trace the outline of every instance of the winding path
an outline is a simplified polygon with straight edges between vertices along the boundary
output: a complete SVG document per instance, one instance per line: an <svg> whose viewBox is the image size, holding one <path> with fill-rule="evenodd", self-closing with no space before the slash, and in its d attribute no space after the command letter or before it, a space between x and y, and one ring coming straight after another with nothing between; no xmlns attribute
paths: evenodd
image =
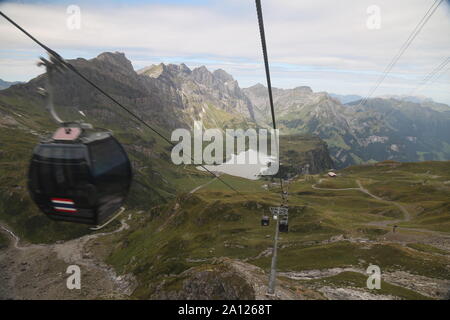
<svg viewBox="0 0 450 320"><path fill-rule="evenodd" d="M358 183L358 188L325 188L317 187L315 183L311 187L316 190L339 191L343 191L354 190L362 192L379 201L395 205L401 210L404 215L403 219L396 220L380 221L373 222L385 226L388 224L409 221L411 220L411 215L409 211L402 205L394 201L384 199L373 194L368 190L362 186L360 180L356 180L357 185ZM319 185L323 180L324 179L319 179Z"/></svg>
<svg viewBox="0 0 450 320"><path fill-rule="evenodd" d="M388 224L410 221L411 219L411 215L409 211L402 205L394 201L388 200L386 200L373 194L362 186L361 182L357 179L356 181L359 187L358 189L364 193L370 196L379 201L395 205L397 207L402 211L403 215L403 219L387 221L377 222L381 224L378 225L386 226Z"/></svg>
<svg viewBox="0 0 450 320"><path fill-rule="evenodd" d="M373 194L368 190L361 184L360 180L356 179L356 183L358 184L358 188L323 188L317 187L315 183L311 187L316 190L339 191L356 190L362 192L379 201L395 205L397 207L402 211L403 215L402 219L393 220L375 221L367 223L367 225L382 227L387 227L392 224L403 222L407 222L411 220L412 215L406 208L405 206L397 202L391 200L387 200L377 196ZM450 240L450 236L448 233L431 230L419 228L415 228L401 227L401 229L411 231L426 233L448 240ZM320 184L324 179L320 179L318 183Z"/></svg>
<svg viewBox="0 0 450 320"><path fill-rule="evenodd" d="M0 225L0 228L12 238L14 242L14 248L18 249L22 249L24 248L19 246L20 238L12 231L6 227L2 225Z"/></svg>
<svg viewBox="0 0 450 320"><path fill-rule="evenodd" d="M212 183L213 181L217 180L218 177L216 175L216 177L205 183L196 187L189 192L189 194L193 194L194 193L200 189Z"/></svg>
<svg viewBox="0 0 450 320"><path fill-rule="evenodd" d="M125 297L133 292L135 285L135 279L130 275L118 276L112 267L107 265L86 247L89 241L102 237L118 233L129 228L126 219L122 219L120 227L112 231L85 235L81 237L60 243L48 244L35 244L21 243L21 238L5 225L0 225L0 231L8 235L11 239L11 245L7 248L0 251L0 299L81 299L85 298L92 299L100 297ZM68 290L65 283L66 279L65 271L68 266L74 264L80 266L82 270L82 290ZM97 249L96 242L90 249Z"/></svg>

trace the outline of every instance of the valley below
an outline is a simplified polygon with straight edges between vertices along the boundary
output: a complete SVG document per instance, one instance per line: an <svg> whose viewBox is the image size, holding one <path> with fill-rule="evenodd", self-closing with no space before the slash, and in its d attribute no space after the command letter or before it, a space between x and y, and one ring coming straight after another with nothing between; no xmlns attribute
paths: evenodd
<svg viewBox="0 0 450 320"><path fill-rule="evenodd" d="M266 299L273 226L261 227L259 220L277 194L264 190L265 181L248 182L261 190L246 193L247 199L239 198L224 190L216 180L209 183L200 185L167 205L155 207L147 211L128 210L106 230L66 241L58 241L53 244L31 244L21 240L3 225L2 233L10 243L0 250L1 287L0 298L8 299ZM276 299L448 299L450 287L450 223L447 194L449 186L449 162L405 163L386 162L373 165L351 167L337 172L338 177L332 179L325 174L301 176L288 181L290 209L290 231L280 235L277 289ZM82 272L82 290L67 290L65 269L71 264L80 265ZM376 263L381 269L381 289L366 289L367 267ZM427 196L412 192L425 187L430 190ZM268 182L271 188L277 188L277 184Z"/></svg>

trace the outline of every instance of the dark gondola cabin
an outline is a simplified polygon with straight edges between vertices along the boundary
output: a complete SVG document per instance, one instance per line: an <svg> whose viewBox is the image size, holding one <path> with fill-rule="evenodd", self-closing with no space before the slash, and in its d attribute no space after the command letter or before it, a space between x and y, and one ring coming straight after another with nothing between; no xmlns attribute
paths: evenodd
<svg viewBox="0 0 450 320"><path fill-rule="evenodd" d="M29 170L28 188L32 198L39 208L51 219L65 221L97 225L105 221L121 207L128 193L132 177L131 165L125 150L109 132L95 132L75 128L61 127L55 133L52 138L47 141L42 141L34 150Z"/></svg>
<svg viewBox="0 0 450 320"><path fill-rule="evenodd" d="M261 220L261 226L269 226L270 222L269 216L263 216Z"/></svg>
<svg viewBox="0 0 450 320"><path fill-rule="evenodd" d="M288 221L287 219L283 219L279 221L279 231L282 232L288 232Z"/></svg>

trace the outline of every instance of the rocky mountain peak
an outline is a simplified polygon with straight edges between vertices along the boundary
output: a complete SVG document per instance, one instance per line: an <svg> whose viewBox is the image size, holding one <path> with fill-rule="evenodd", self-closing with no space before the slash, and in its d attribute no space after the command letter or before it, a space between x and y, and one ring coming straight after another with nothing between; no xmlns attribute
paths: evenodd
<svg viewBox="0 0 450 320"><path fill-rule="evenodd" d="M191 74L192 71L184 64L179 65L173 64L169 64L167 65L163 65L165 66L164 71L165 71L171 74L169 75L176 76L182 74Z"/></svg>
<svg viewBox="0 0 450 320"><path fill-rule="evenodd" d="M234 79L232 76L222 69L218 69L213 72L214 77L222 82L225 82L234 81Z"/></svg>
<svg viewBox="0 0 450 320"><path fill-rule="evenodd" d="M152 78L156 78L160 76L166 68L166 66L162 63L161 63L157 65L153 64L152 65L141 69L136 72L139 74L148 76Z"/></svg>
<svg viewBox="0 0 450 320"><path fill-rule="evenodd" d="M132 65L130 61L126 58L125 54L121 52L104 52L97 56L95 59L115 66L121 68L121 69L134 70Z"/></svg>
<svg viewBox="0 0 450 320"><path fill-rule="evenodd" d="M266 89L266 88L263 84L259 83L258 83L248 88L259 89Z"/></svg>
<svg viewBox="0 0 450 320"><path fill-rule="evenodd" d="M298 86L293 89L293 91L297 93L308 94L312 94L313 92L313 91L310 87L306 86Z"/></svg>
<svg viewBox="0 0 450 320"><path fill-rule="evenodd" d="M192 72L192 76L194 80L205 85L210 86L214 85L215 81L215 77L214 76L205 66L195 68Z"/></svg>
<svg viewBox="0 0 450 320"><path fill-rule="evenodd" d="M258 83L254 85L243 89L246 94L249 95L257 95L259 96L268 94L267 87L260 83Z"/></svg>
<svg viewBox="0 0 450 320"><path fill-rule="evenodd" d="M193 72L184 64L177 65L175 64L167 64L161 63L157 65L153 65L144 68L138 71L138 74L146 75L153 78L157 78L161 76L165 76L170 78L177 77L181 75L189 75Z"/></svg>
<svg viewBox="0 0 450 320"><path fill-rule="evenodd" d="M203 76L209 76L213 74L203 65L199 67L193 69L193 73L194 75Z"/></svg>
<svg viewBox="0 0 450 320"><path fill-rule="evenodd" d="M186 64L182 63L180 65L180 70L185 73L189 73L189 75L192 71L191 70Z"/></svg>

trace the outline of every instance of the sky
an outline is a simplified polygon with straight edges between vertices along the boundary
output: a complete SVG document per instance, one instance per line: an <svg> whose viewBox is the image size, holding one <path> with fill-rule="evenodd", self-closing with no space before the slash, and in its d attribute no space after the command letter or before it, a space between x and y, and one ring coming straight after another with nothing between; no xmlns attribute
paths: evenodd
<svg viewBox="0 0 450 320"><path fill-rule="evenodd" d="M201 0L185 1L179 0L153 1L149 0L51 1L0 1L0 9L37 38L67 59L81 57L90 59L105 51L119 51L125 54L136 70L157 63L184 63L192 68L204 65L211 70L221 68L232 74L242 87L266 83L254 0ZM367 95L387 65L435 0L262 0L269 59L273 86L284 88L310 86L313 90L345 94ZM444 0L374 95L422 95L450 105L450 63L429 83L418 87L424 77L450 55L450 0ZM35 65L40 56L45 56L45 52L0 16L0 79L11 81L27 81L44 71ZM79 26L74 15L73 6L79 9Z"/></svg>

